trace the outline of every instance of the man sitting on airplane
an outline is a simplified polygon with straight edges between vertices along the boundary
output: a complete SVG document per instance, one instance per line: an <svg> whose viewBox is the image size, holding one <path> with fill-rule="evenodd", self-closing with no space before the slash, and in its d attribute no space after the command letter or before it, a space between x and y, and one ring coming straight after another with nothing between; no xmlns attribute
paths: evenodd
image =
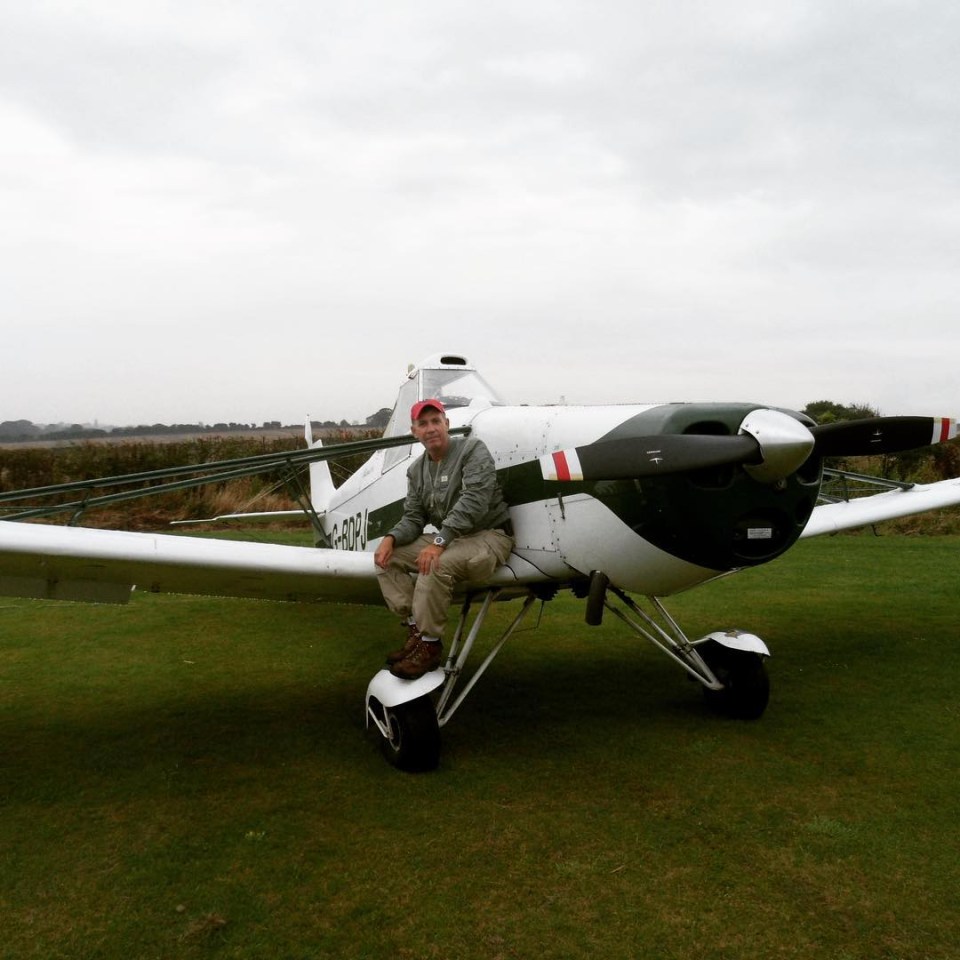
<svg viewBox="0 0 960 960"><path fill-rule="evenodd" d="M445 409L439 400L429 399L414 404L411 410L411 432L426 450L407 470L407 492L401 520L385 535L375 554L379 583L388 608L400 617L409 634L404 646L386 657L394 676L413 680L439 667L442 659L442 637L455 584L465 580L485 580L506 560L514 543L507 507L498 484L494 461L483 441L475 438L450 437ZM429 523L439 531L435 535L422 532ZM419 573L415 582L409 574Z"/></svg>

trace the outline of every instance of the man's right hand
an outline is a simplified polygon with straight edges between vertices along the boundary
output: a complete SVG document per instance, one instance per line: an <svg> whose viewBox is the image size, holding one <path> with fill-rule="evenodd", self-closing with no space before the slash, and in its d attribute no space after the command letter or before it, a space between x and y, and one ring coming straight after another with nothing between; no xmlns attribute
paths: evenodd
<svg viewBox="0 0 960 960"><path fill-rule="evenodd" d="M374 556L375 566L385 570L387 566L394 550L395 542L394 537L388 534L383 539L375 552Z"/></svg>

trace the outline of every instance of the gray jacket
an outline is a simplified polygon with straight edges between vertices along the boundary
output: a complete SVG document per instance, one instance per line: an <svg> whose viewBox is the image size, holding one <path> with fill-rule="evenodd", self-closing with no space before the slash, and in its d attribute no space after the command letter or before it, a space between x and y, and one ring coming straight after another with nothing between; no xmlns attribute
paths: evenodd
<svg viewBox="0 0 960 960"><path fill-rule="evenodd" d="M445 459L436 465L424 452L407 470L407 491L402 518L387 534L393 536L397 547L413 542L428 524L433 524L448 543L458 537L484 530L500 528L508 521L509 513L497 480L494 461L484 443L476 438L452 437Z"/></svg>

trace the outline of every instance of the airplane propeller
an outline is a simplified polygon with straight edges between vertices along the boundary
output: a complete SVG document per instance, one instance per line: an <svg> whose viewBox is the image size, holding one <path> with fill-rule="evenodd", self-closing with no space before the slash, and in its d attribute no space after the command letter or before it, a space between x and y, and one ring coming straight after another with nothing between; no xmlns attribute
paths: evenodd
<svg viewBox="0 0 960 960"><path fill-rule="evenodd" d="M819 425L811 428L816 441L816 451L819 456L863 456L877 454L895 453L946 441L957 437L957 421L952 419L924 417L881 417Z"/></svg>
<svg viewBox="0 0 960 960"><path fill-rule="evenodd" d="M630 479L665 475L731 464L761 461L758 444L750 436L731 436L663 434L603 441L546 455L540 458L544 479L561 481Z"/></svg>
<svg viewBox="0 0 960 960"><path fill-rule="evenodd" d="M795 472L809 457L848 456L895 453L956 438L957 420L925 417L881 417L809 427L791 415L777 410L757 409L744 418L738 435L666 434L605 440L548 454L540 458L543 479L557 481L586 481L632 479L673 474L732 464L740 465L759 482L775 482Z"/></svg>

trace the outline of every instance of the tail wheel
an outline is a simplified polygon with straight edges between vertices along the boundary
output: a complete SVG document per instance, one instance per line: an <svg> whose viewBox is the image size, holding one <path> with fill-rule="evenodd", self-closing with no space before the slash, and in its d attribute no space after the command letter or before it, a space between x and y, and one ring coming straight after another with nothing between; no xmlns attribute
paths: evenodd
<svg viewBox="0 0 960 960"><path fill-rule="evenodd" d="M705 701L717 712L737 719L752 720L762 716L769 702L769 681L763 656L757 653L730 649L711 641L703 646L699 651L718 679L724 685L722 690L704 689Z"/></svg>
<svg viewBox="0 0 960 960"><path fill-rule="evenodd" d="M380 707L387 735L379 732L380 750L391 765L409 772L421 772L435 769L439 765L440 751L440 737L438 720L432 700L427 695L408 702L387 708Z"/></svg>

